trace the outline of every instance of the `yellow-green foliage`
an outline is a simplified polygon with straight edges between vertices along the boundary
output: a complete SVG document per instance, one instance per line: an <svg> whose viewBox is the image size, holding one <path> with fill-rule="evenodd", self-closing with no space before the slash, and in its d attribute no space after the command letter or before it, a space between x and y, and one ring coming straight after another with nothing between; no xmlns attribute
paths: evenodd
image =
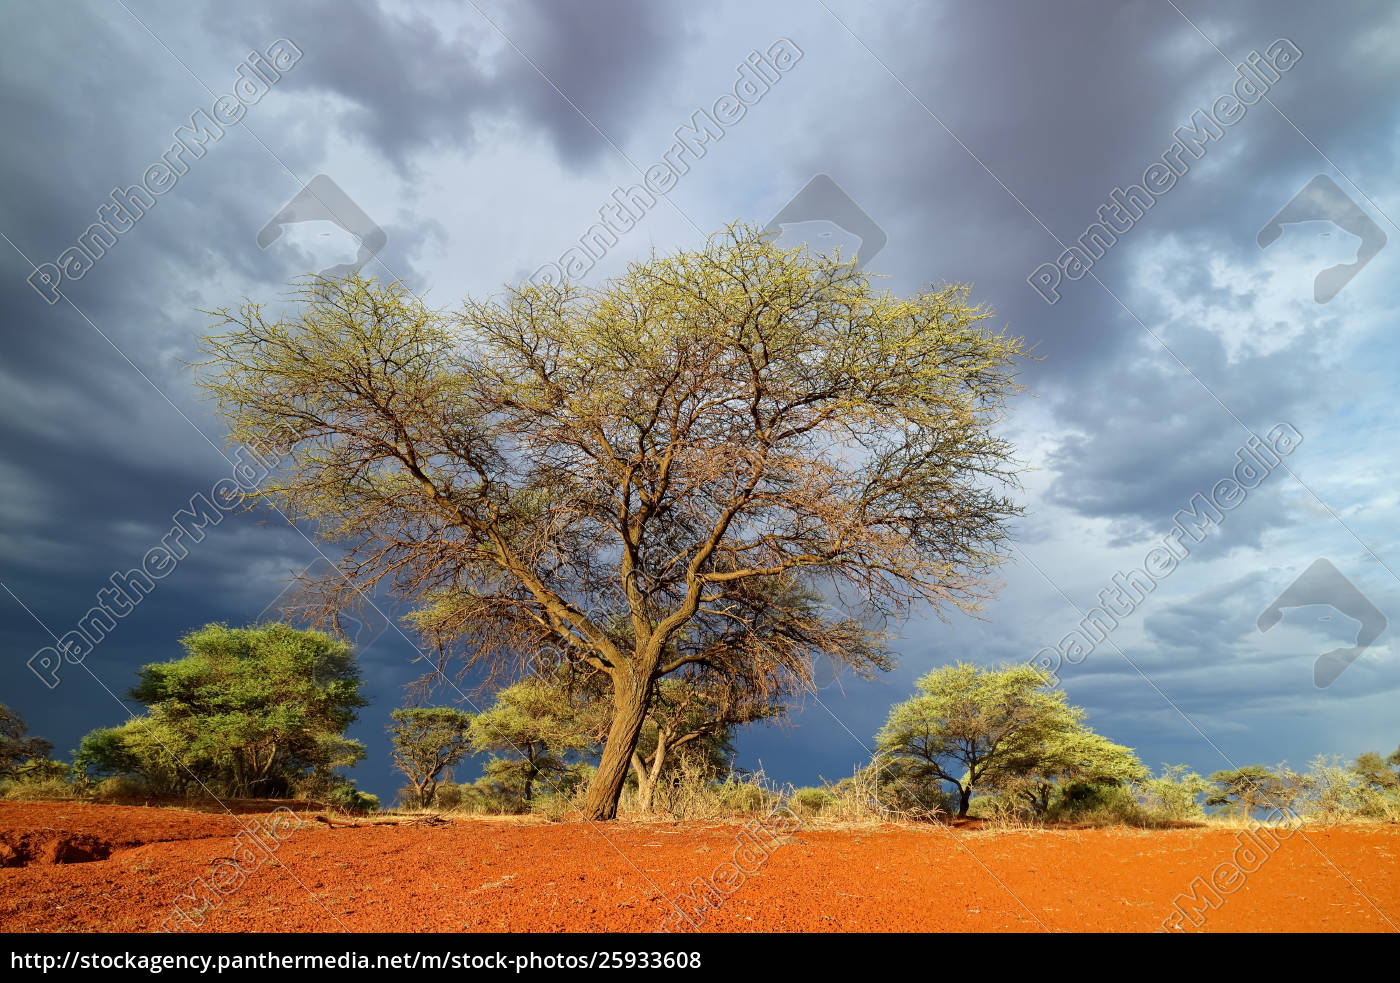
<svg viewBox="0 0 1400 983"><path fill-rule="evenodd" d="M973 793L992 788L1043 816L1052 805L1057 790L1073 784L1117 785L1139 780L1147 773L1130 749L1111 743L1083 725L1084 711L1068 704L1063 692L1052 687L1050 677L1043 671L1025 664L1008 664L996 670L960 663L933 671L919 680L915 697L895 706L877 738L882 778L887 774L895 802L908 807L936 808L946 784L957 791L959 815L967 815Z"/></svg>
<svg viewBox="0 0 1400 983"><path fill-rule="evenodd" d="M801 816L818 816L834 804L834 795L829 789L822 787L804 787L795 789L788 795L788 805Z"/></svg>

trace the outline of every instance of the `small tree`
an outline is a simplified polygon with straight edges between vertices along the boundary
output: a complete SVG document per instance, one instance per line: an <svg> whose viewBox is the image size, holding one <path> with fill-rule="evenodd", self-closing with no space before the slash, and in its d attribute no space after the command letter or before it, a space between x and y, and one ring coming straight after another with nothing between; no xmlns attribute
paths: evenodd
<svg viewBox="0 0 1400 983"><path fill-rule="evenodd" d="M476 753L495 752L484 768L486 778L516 791L526 810L531 805L538 782L542 780L557 784L568 769L570 756L590 750L596 745L600 710L606 710L571 693L566 689L532 677L500 691L493 705L472 719L468 737Z"/></svg>
<svg viewBox="0 0 1400 983"><path fill-rule="evenodd" d="M116 727L96 729L83 736L74 754L72 772L74 780L83 786L104 778L126 776L137 779L148 794L163 796L178 796L192 790L198 792L198 781L218 781L209 762L191 758L186 762L176 750L188 751L187 742L181 734L149 716L131 719Z"/></svg>
<svg viewBox="0 0 1400 983"><path fill-rule="evenodd" d="M781 249L759 229L734 226L696 250L642 261L600 288L524 284L450 314L429 308L400 284L316 278L302 286L294 314L270 320L256 303L215 313L223 332L205 338L201 381L230 418L232 439L270 449L284 464L259 494L349 548L342 569L320 583L326 618L383 583L417 604L415 623L431 646L513 676L530 654L548 647L606 677L611 718L583 811L591 819L613 818L657 681L694 665L718 665L763 691L809 681L815 654L870 670L888 663L865 660L864 618L901 614L914 606L976 608L990 593L1007 521L1019 511L1003 491L1017 472L1009 444L993 432L1011 393L1023 342L991 328L964 286L944 286L902 299L876 289L855 264L802 249ZM834 617L813 593L819 584L846 592L858 611Z"/></svg>
<svg viewBox="0 0 1400 983"><path fill-rule="evenodd" d="M1062 691L1048 689L1053 681L1047 672L1027 665L1009 664L998 670L985 670L971 664L960 663L931 672L917 682L918 695L894 707L886 724L877 737L877 746L899 781L926 790L934 782L954 785L958 797L957 816L966 817L974 790L983 783L1024 772L1039 760L1036 750L1077 729L1083 712L1068 705Z"/></svg>
<svg viewBox="0 0 1400 983"><path fill-rule="evenodd" d="M426 708L401 708L391 712L392 723L388 729L392 746L391 753L397 767L408 779L412 787L418 808L425 808L434 801L439 783L445 772L471 751L469 730L474 719L473 715L448 707Z"/></svg>
<svg viewBox="0 0 1400 983"><path fill-rule="evenodd" d="M1358 756L1353 766L1353 770L1364 785L1373 791L1383 793L1400 792L1400 747L1394 752L1383 758L1380 753L1372 751L1365 752Z"/></svg>
<svg viewBox="0 0 1400 983"><path fill-rule="evenodd" d="M702 770L713 770L714 756L722 757L731 748L733 728L744 724L782 716L784 708L763 693L737 691L722 680L710 679L671 678L662 681L657 687L647 715L647 722L631 760L638 787L638 806L645 811L652 811L657 784L670 768L689 750L699 749Z"/></svg>
<svg viewBox="0 0 1400 983"><path fill-rule="evenodd" d="M1009 758L999 768L999 782L1010 795L1041 816L1048 814L1057 794L1062 798L1079 790L1123 787L1146 779L1148 771L1130 748L1115 744L1079 723L1081 712L1076 708L1068 708L1075 716L1074 723L1065 730L1048 732L1040 743L1027 743L1017 756Z"/></svg>
<svg viewBox="0 0 1400 983"><path fill-rule="evenodd" d="M1289 776L1280 774L1263 765L1252 765L1214 772L1208 777L1214 788L1205 800L1206 805L1233 809L1241 818L1249 818L1257 809L1286 810L1290 809L1298 791L1289 780Z"/></svg>
<svg viewBox="0 0 1400 983"><path fill-rule="evenodd" d="M0 702L0 779L21 777L38 765L46 762L52 750L51 743L38 737L26 736L27 728L21 716L4 704Z"/></svg>

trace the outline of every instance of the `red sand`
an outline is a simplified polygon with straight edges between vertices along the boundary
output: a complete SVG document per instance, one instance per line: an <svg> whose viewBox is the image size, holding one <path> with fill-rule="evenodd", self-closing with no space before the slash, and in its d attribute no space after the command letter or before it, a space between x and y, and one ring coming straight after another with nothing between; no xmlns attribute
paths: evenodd
<svg viewBox="0 0 1400 983"><path fill-rule="evenodd" d="M1235 853L1241 832L1213 827L1164 831L1078 830L998 832L944 828L819 829L807 824L760 863L748 853L732 868L740 825L590 824L463 820L441 826L331 828L306 815L304 824L283 837L273 860L254 863L223 894L205 889L208 910L188 896L182 906L198 918L197 931L644 931L675 927L677 899L705 931L929 931L1154 930L1163 926L1181 895ZM231 871L240 822L261 823L255 811L235 817L175 809L57 803L0 803L0 863L24 865L0 867L0 929L8 931L147 931L159 929L194 882ZM1182 923L1205 931L1396 931L1400 921L1400 827L1361 826L1303 829L1269 850L1254 873L1218 875L1217 905ZM684 898L698 877L718 885L717 906L700 914Z"/></svg>

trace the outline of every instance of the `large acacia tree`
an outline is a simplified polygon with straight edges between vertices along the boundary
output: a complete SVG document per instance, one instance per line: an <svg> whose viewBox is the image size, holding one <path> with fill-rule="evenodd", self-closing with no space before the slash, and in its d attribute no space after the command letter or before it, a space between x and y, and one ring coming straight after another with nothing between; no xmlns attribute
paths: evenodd
<svg viewBox="0 0 1400 983"><path fill-rule="evenodd" d="M864 626L916 604L973 608L985 597L1012 506L1004 484L1015 477L1010 446L992 430L1012 390L1021 341L992 329L964 287L948 286L902 299L877 290L855 266L803 250L781 250L758 230L736 225L696 250L639 262L602 287L520 285L452 312L432 310L401 285L359 280L306 280L280 317L251 302L218 313L201 380L230 418L232 439L276 449L284 464L261 492L295 518L310 520L321 536L349 546L342 572L321 585L327 613L384 583L415 602L413 623L434 651L515 674L541 652L603 672L611 689L611 723L584 809L589 818L612 818L657 680L693 665L760 690L802 684L818 651L866 670L888 664Z"/></svg>

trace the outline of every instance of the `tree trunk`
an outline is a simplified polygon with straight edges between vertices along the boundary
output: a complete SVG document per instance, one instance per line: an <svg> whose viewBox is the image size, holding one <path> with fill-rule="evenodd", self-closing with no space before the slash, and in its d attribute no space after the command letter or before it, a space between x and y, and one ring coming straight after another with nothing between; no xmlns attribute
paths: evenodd
<svg viewBox="0 0 1400 983"><path fill-rule="evenodd" d="M966 818L968 814L970 801L971 787L966 788L959 786L959 805L957 818Z"/></svg>
<svg viewBox="0 0 1400 983"><path fill-rule="evenodd" d="M653 809L655 790L665 764L667 745L665 729L658 728L657 735L657 745L654 754L648 782L648 789L644 807L648 813Z"/></svg>
<svg viewBox="0 0 1400 983"><path fill-rule="evenodd" d="M654 752L649 766L643 763L639 756L634 754L633 766L638 778L638 807L648 813L653 812L655 791L665 760L667 747L665 731L658 727L657 746Z"/></svg>
<svg viewBox="0 0 1400 983"><path fill-rule="evenodd" d="M632 759L632 769L636 777L638 786L638 806L647 812L651 812L654 795L654 785L649 779L648 770L640 756L634 752Z"/></svg>
<svg viewBox="0 0 1400 983"><path fill-rule="evenodd" d="M640 680L623 672L614 678L613 715L598 767L590 782L583 807L584 818L591 821L615 819L618 805L632 756L644 722L650 696L650 671Z"/></svg>

